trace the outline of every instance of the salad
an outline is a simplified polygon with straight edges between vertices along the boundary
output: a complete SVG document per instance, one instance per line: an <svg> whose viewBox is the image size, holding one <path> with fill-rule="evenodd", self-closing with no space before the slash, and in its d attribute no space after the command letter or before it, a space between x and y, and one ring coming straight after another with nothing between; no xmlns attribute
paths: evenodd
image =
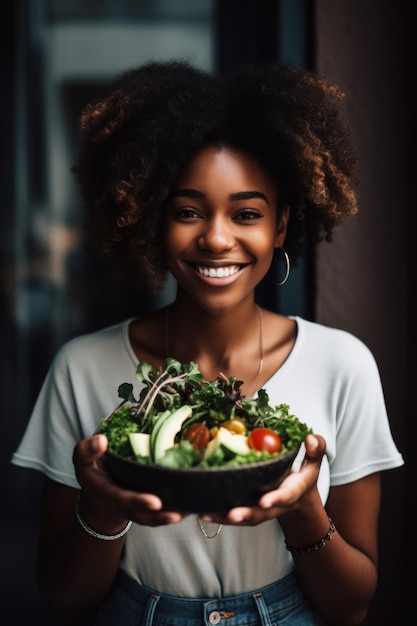
<svg viewBox="0 0 417 626"><path fill-rule="evenodd" d="M164 360L162 372L146 362L139 363L135 376L144 385L136 398L132 384L124 383L119 386L118 394L122 401L106 418L102 419L95 433L103 433L108 438L108 450L115 455L128 458L142 464L155 464L172 468L234 466L272 459L298 448L312 429L291 414L287 403L271 408L266 390L260 389L256 398L246 398L240 391L243 381L221 374L213 381L205 381L195 361L184 364L172 358Z"/></svg>

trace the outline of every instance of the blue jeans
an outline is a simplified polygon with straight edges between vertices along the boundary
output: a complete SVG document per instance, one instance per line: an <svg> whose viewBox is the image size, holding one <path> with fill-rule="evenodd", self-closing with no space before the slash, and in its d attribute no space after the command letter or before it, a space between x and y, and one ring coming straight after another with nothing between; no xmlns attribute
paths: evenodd
<svg viewBox="0 0 417 626"><path fill-rule="evenodd" d="M96 614L94 626L210 626L217 624L224 626L312 626L317 623L312 610L298 584L296 575L292 574L275 583L248 593L223 598L191 599L160 594L139 584L120 570L114 587Z"/></svg>

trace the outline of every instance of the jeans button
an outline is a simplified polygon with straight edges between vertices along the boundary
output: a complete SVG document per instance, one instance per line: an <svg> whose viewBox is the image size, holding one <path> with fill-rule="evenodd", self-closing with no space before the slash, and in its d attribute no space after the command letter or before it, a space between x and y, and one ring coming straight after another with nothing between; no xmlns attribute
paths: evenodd
<svg viewBox="0 0 417 626"><path fill-rule="evenodd" d="M221 617L218 611L212 611L209 615L209 620L210 624L218 624L220 621Z"/></svg>

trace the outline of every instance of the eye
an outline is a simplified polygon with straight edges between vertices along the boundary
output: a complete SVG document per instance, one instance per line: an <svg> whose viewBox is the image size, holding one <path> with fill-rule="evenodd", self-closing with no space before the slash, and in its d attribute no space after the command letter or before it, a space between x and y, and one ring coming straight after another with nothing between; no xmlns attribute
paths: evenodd
<svg viewBox="0 0 417 626"><path fill-rule="evenodd" d="M242 209L236 216L234 219L239 221L243 221L247 222L257 220L261 218L262 218L262 214L257 210L253 209Z"/></svg>
<svg viewBox="0 0 417 626"><path fill-rule="evenodd" d="M177 209L175 212L175 217L178 219L183 220L200 218L201 217L197 210L191 207L184 207Z"/></svg>

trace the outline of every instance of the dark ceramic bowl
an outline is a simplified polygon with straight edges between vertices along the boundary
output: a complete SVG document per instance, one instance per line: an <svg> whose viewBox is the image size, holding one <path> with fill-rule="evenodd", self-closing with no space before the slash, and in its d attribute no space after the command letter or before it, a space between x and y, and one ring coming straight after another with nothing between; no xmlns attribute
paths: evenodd
<svg viewBox="0 0 417 626"><path fill-rule="evenodd" d="M144 465L116 455L109 451L105 453L104 458L107 467L115 482L125 488L140 492L157 494L161 499L165 510L173 510L194 513L221 513L237 506L254 506L262 494L278 487L289 472L299 449L297 449L271 460L252 463L236 467L196 468L167 468L156 465Z"/></svg>

